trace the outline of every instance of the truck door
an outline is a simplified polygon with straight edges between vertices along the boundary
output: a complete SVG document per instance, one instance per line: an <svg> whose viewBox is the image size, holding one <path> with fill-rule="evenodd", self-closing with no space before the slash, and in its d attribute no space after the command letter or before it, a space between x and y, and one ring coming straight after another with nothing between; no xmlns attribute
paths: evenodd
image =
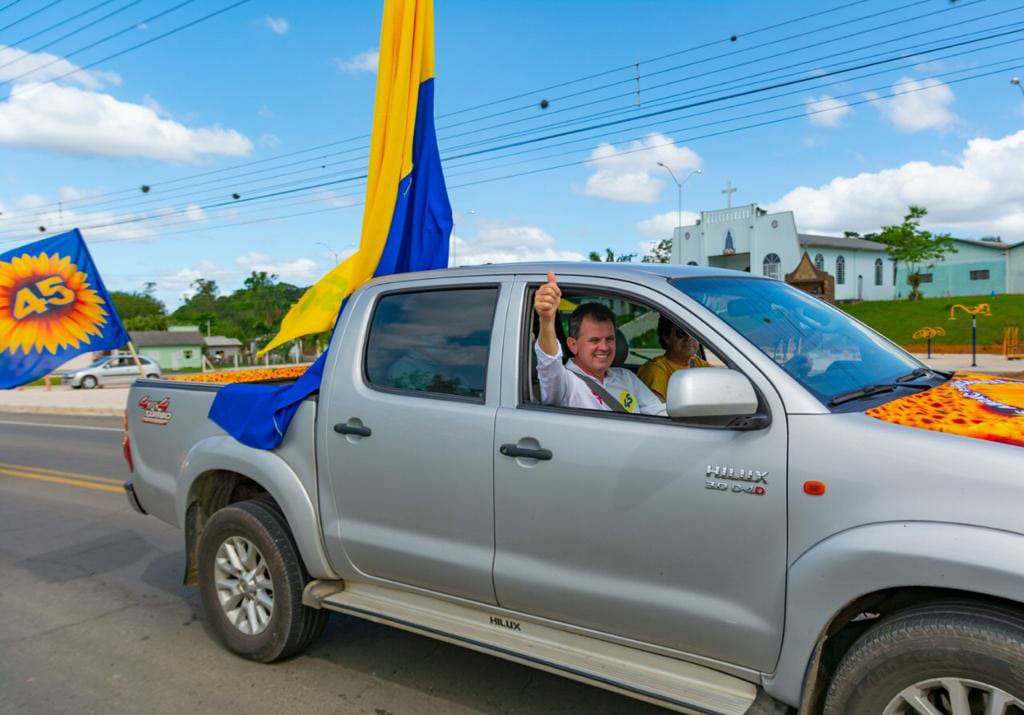
<svg viewBox="0 0 1024 715"><path fill-rule="evenodd" d="M533 392L532 293L545 279L539 275L515 285L507 330L502 395L495 431L495 589L500 606L618 637L766 671L773 669L781 643L786 574L786 419L779 398L765 378L730 345L719 342L709 325L648 287L601 279L558 276L564 299L573 304L597 299L613 309L620 334L631 333L633 345L648 345L627 361L638 365L658 350L651 333L661 313L702 342L708 352L749 376L772 418L769 426L754 431L739 431L659 417L544 406ZM546 459L506 456L509 446L550 451ZM726 478L742 474L762 473L757 483Z"/></svg>
<svg viewBox="0 0 1024 715"><path fill-rule="evenodd" d="M327 543L337 564L345 559L365 575L494 604L491 570L493 559L493 429L499 397L501 340L507 305L509 281L495 280L411 281L377 286L360 293L346 309L350 317L332 348L338 352L329 366L329 389L321 392L318 422L327 470L321 485Z"/></svg>

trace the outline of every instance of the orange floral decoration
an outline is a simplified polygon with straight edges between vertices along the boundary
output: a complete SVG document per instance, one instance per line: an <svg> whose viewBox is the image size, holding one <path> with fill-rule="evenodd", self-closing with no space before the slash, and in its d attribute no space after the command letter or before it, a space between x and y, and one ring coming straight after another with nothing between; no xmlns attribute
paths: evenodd
<svg viewBox="0 0 1024 715"><path fill-rule="evenodd" d="M1024 446L1024 380L964 372L955 374L951 380L934 388L898 399L867 411L868 415L887 422L1020 446Z"/></svg>
<svg viewBox="0 0 1024 715"><path fill-rule="evenodd" d="M24 254L11 258L9 262L0 261L0 351L55 354L61 349L89 344L92 336L100 337L109 313L103 308L104 301L88 282L88 276L72 263L70 257L44 253L36 255Z"/></svg>
<svg viewBox="0 0 1024 715"><path fill-rule="evenodd" d="M289 380L298 378L308 369L308 365L300 365L271 368L257 368L246 370L237 370L168 377L173 380L222 384L241 383L254 383Z"/></svg>

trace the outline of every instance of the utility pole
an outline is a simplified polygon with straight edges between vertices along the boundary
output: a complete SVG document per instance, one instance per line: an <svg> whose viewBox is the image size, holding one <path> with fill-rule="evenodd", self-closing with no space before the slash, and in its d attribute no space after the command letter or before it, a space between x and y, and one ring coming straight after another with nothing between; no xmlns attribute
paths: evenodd
<svg viewBox="0 0 1024 715"><path fill-rule="evenodd" d="M1021 91L1024 95L1024 86L1022 86L1020 78L1016 77L1011 77L1010 83L1015 86L1017 86Z"/></svg>

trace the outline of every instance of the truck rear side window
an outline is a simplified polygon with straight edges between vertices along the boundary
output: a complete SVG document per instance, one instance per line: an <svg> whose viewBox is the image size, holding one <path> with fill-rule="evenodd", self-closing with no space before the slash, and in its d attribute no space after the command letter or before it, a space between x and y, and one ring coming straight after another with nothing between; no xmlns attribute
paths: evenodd
<svg viewBox="0 0 1024 715"><path fill-rule="evenodd" d="M487 363L498 293L498 287L469 288L397 293L383 296L377 303L370 328L365 357L366 375L369 384L379 388L467 397L482 400L484 396Z"/></svg>

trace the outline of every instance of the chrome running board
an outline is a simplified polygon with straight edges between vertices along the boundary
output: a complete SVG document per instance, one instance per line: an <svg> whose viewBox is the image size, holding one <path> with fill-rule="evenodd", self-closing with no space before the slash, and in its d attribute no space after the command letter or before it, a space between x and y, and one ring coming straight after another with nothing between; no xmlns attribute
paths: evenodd
<svg viewBox="0 0 1024 715"><path fill-rule="evenodd" d="M369 584L313 581L306 588L303 599L306 605L333 610L466 647L593 685L681 712L743 715L756 697L756 685L706 667L542 625L516 617L499 616L492 612L418 594Z"/></svg>

